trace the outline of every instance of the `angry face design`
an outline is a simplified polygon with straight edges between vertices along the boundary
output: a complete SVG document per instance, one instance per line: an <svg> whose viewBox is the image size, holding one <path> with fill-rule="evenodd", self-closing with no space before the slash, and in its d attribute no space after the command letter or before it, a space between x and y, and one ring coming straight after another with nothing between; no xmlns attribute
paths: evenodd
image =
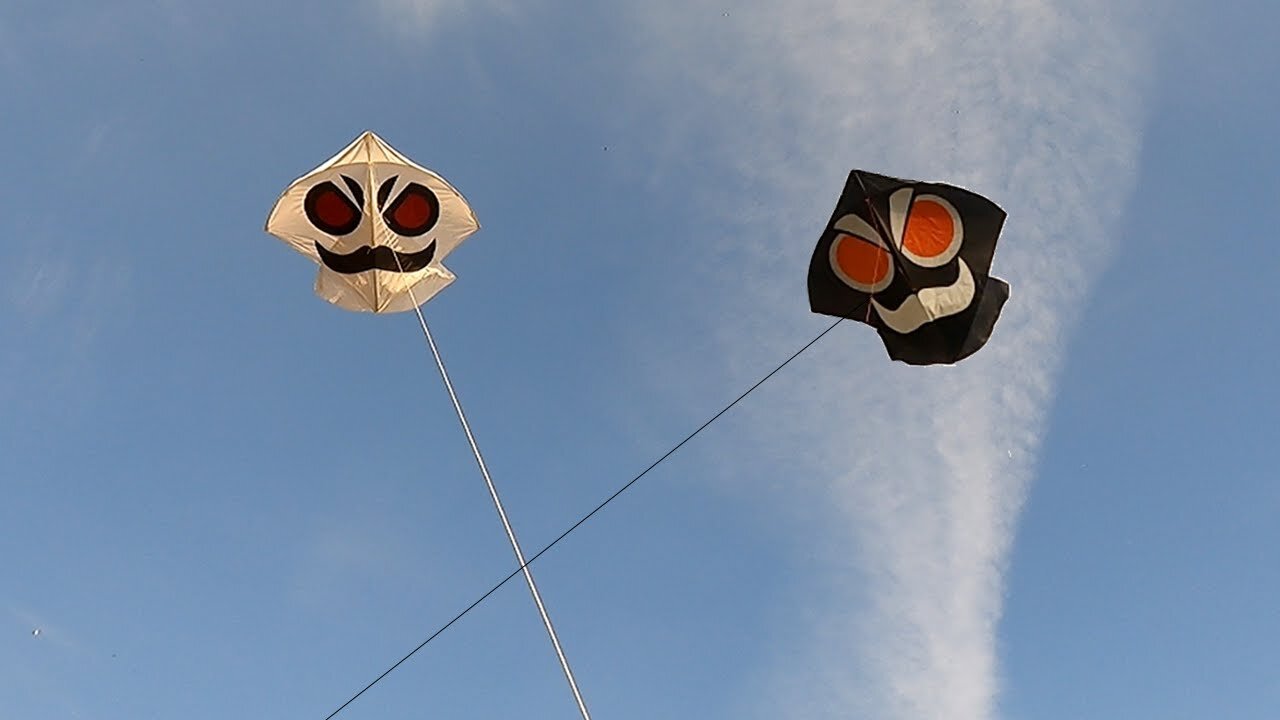
<svg viewBox="0 0 1280 720"><path fill-rule="evenodd" d="M287 187L268 217L266 230L318 264L317 295L348 310L384 313L407 311L427 301L456 278L440 261L480 227L466 200L445 179L405 158L372 132L365 132L340 153Z"/></svg>
<svg viewBox="0 0 1280 720"><path fill-rule="evenodd" d="M987 341L1009 293L1009 285L988 275L1005 213L990 200L955 186L898 179L856 170L851 173L837 207L814 252L807 281L812 311L857 320L877 329L892 359L918 365L955 363L979 350Z"/></svg>

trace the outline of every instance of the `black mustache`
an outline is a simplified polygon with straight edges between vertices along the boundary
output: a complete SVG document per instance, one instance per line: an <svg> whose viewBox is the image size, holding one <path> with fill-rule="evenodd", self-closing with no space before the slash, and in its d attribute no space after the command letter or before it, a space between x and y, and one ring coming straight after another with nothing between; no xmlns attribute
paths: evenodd
<svg viewBox="0 0 1280 720"><path fill-rule="evenodd" d="M414 272L426 268L434 258L437 243L433 241L421 251L410 253L398 252L387 246L361 247L349 254L341 254L330 251L315 242L315 246L324 265L335 272L348 275L361 273L374 269L393 272Z"/></svg>

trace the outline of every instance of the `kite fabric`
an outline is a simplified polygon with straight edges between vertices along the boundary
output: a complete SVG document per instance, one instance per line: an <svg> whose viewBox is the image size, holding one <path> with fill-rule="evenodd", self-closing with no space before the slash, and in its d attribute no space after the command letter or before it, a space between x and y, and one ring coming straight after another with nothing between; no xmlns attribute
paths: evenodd
<svg viewBox="0 0 1280 720"><path fill-rule="evenodd" d="M813 312L861 321L877 330L891 359L914 365L953 364L971 355L986 345L1010 291L1008 283L989 275L998 238L1007 213L987 198L956 186L900 179L854 169L850 174L843 192L812 257L808 277L809 302Z"/></svg>
<svg viewBox="0 0 1280 720"><path fill-rule="evenodd" d="M266 230L318 264L316 295L346 310L389 314L411 310L435 296L456 278L440 261L480 227L465 198L442 177L406 158L372 132L365 132L331 159L292 183L279 198L266 221Z"/></svg>

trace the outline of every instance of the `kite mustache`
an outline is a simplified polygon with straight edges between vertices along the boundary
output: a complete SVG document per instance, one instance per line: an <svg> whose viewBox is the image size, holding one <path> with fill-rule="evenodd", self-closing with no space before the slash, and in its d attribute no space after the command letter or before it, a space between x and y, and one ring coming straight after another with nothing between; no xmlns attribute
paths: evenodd
<svg viewBox="0 0 1280 720"><path fill-rule="evenodd" d="M374 270L409 273L425 269L434 259L437 243L433 240L422 250L410 253L397 252L388 246L364 246L346 254L337 253L327 249L317 242L315 246L324 266L340 274L351 275Z"/></svg>
<svg viewBox="0 0 1280 720"><path fill-rule="evenodd" d="M873 295L870 300L884 324L898 333L907 334L934 320L958 314L968 308L973 302L976 292L976 284L970 269L964 259L959 259L959 274L955 282L948 286L923 288L910 295L894 310L881 304Z"/></svg>

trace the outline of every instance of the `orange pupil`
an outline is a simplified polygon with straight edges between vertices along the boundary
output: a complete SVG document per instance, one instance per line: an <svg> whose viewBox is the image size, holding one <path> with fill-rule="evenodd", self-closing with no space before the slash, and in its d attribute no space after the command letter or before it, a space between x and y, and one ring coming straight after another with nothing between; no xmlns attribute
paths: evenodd
<svg viewBox="0 0 1280 720"><path fill-rule="evenodd" d="M912 205L904 233L903 248L917 257L930 258L943 254L951 247L955 234L955 222L948 209L936 201L925 199L916 202Z"/></svg>
<svg viewBox="0 0 1280 720"><path fill-rule="evenodd" d="M834 259L839 269L847 278L861 285L873 286L881 282L889 275L891 259L887 251L878 245L856 236L841 233L836 239L837 245Z"/></svg>

